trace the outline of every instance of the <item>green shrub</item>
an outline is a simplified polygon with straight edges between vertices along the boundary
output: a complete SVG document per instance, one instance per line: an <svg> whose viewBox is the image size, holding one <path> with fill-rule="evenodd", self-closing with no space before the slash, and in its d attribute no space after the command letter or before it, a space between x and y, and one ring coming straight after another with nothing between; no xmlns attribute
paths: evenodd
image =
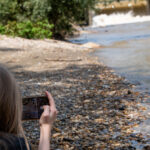
<svg viewBox="0 0 150 150"><path fill-rule="evenodd" d="M33 9L25 7L26 11L32 10L31 14L31 19L36 20L40 19L40 21L43 17L46 18L47 18L50 23L54 24L53 32L55 37L59 36L62 37L66 34L70 33L72 30L72 23L78 23L82 21L87 19L88 11L90 9L92 9L97 1L98 0L41 0L27 0L31 2L29 3L34 3L34 5L30 5L30 6L34 6Z"/></svg>
<svg viewBox="0 0 150 150"><path fill-rule="evenodd" d="M8 22L5 26L1 24L0 27L0 34L4 34L13 36L17 36L30 39L38 39L51 38L52 36L52 31L53 25L48 23L48 21L38 22L34 23L30 21L24 22L18 22L14 21L12 22Z"/></svg>
<svg viewBox="0 0 150 150"><path fill-rule="evenodd" d="M17 0L0 0L0 22L2 23L6 23L8 21L12 21L17 19L16 14L17 16L18 11L17 2Z"/></svg>
<svg viewBox="0 0 150 150"><path fill-rule="evenodd" d="M2 25L0 25L0 32L1 34L5 34L5 27Z"/></svg>
<svg viewBox="0 0 150 150"><path fill-rule="evenodd" d="M10 31L8 27L7 30L8 34L15 35L24 36L30 38L35 37L40 38L47 37L51 37L51 34L45 31L49 30L49 26L43 29L43 20L48 20L48 23L46 21L46 24L53 24L54 25L52 30L50 31L53 32L53 37L62 37L66 34L70 33L72 30L72 23L76 23L85 22L82 20L87 20L88 16L88 15L87 11L92 8L98 0L0 0L0 23L7 25L10 27ZM38 22L41 21L42 25L38 26L36 22ZM10 26L10 24L13 24L13 27ZM13 22L17 22L16 24ZM15 33L11 32L15 31ZM51 30L51 25L50 28ZM38 33L36 32L39 31Z"/></svg>

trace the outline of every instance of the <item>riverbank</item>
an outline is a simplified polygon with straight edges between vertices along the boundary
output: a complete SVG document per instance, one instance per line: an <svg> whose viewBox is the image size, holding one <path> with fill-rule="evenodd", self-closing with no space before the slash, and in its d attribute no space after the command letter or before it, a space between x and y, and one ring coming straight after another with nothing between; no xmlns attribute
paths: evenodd
<svg viewBox="0 0 150 150"><path fill-rule="evenodd" d="M145 145L148 143L143 138L141 134L137 134L133 133L133 127L138 125L145 118L140 112L146 108L139 107L138 103L143 99L143 95L137 92L132 92L133 85L115 74L110 68L99 62L96 58L89 55L90 50L79 45L53 40L29 40L18 38L9 38L1 35L0 40L0 61L9 67L9 68L14 74L21 88L22 96L37 95L41 95L46 90L50 91L55 99L59 113L53 131L51 145L52 149L67 150L88 150L111 149L127 149L131 150L140 145ZM39 126L38 121L27 121L23 123L28 140L33 144L37 146L39 139Z"/></svg>
<svg viewBox="0 0 150 150"><path fill-rule="evenodd" d="M148 14L147 1L145 0L133 0L129 1L121 1L119 2L115 1L110 3L109 1L103 2L105 3L100 3L96 6L97 10L96 12L98 14L96 15L101 14L109 14L109 15L113 13L129 13L127 12L131 11L136 15L146 15Z"/></svg>

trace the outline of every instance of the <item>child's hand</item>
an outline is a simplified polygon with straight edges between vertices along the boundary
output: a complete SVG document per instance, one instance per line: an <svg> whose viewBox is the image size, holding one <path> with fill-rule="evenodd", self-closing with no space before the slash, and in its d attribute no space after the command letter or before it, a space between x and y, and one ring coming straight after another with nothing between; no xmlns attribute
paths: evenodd
<svg viewBox="0 0 150 150"><path fill-rule="evenodd" d="M52 128L52 127L57 115L57 111L54 100L50 93L47 91L46 90L46 94L49 100L50 107L49 105L47 105L43 106L44 110L44 111L41 116L40 118L40 122L39 120L40 123L41 128L42 127L46 127L47 126L51 128Z"/></svg>

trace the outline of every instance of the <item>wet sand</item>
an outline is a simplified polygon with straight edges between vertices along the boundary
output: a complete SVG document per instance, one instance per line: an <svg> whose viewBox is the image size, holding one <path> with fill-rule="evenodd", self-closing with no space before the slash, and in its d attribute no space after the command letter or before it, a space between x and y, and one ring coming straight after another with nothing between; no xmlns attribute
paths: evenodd
<svg viewBox="0 0 150 150"><path fill-rule="evenodd" d="M142 135L133 131L133 127L135 127L145 119L144 115L140 113L146 109L138 105L142 100L146 100L147 97L137 92L132 92L133 85L121 77L116 75L113 70L112 70L100 62L96 58L89 55L90 50L85 49L79 45L53 40L29 40L17 38L10 38L2 36L0 38L0 62L5 64L14 74L20 86L21 90L22 96L41 95L47 90L51 92L56 102L56 105L59 113L53 129L51 145L52 149L67 150L106 150L110 149L119 150L125 149L130 150L139 147L143 148L148 142ZM39 141L39 125L38 121L25 121L23 124L28 140L36 147Z"/></svg>

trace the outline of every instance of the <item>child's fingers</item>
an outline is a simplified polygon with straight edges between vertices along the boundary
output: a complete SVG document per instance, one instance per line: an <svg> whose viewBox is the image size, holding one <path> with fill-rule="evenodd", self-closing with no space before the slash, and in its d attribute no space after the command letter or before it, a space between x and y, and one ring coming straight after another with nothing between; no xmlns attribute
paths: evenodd
<svg viewBox="0 0 150 150"><path fill-rule="evenodd" d="M55 102L51 94L47 91L46 90L46 94L49 100L49 103L51 108L55 108L56 110Z"/></svg>
<svg viewBox="0 0 150 150"><path fill-rule="evenodd" d="M49 116L50 112L50 107L48 105L44 105L43 108L44 110L43 115L45 116Z"/></svg>

